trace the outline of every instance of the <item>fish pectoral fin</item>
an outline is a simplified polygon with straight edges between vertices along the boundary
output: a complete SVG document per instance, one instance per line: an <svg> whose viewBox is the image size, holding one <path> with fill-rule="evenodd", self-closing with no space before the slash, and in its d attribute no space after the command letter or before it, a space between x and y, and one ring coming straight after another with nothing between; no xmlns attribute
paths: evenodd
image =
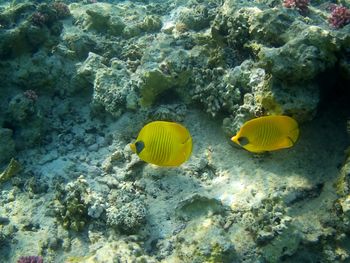
<svg viewBox="0 0 350 263"><path fill-rule="evenodd" d="M189 135L188 137L186 137L184 141L181 143L184 144L188 143L191 138Z"/></svg>
<svg viewBox="0 0 350 263"><path fill-rule="evenodd" d="M294 146L295 142L291 137L287 136L283 141L281 145L283 148L288 148Z"/></svg>

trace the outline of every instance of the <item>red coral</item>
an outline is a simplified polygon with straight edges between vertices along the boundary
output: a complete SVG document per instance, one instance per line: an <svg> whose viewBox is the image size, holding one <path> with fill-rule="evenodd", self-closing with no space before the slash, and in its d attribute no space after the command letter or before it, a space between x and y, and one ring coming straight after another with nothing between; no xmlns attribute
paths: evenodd
<svg viewBox="0 0 350 263"><path fill-rule="evenodd" d="M337 29L342 27L349 23L350 23L350 10L347 8L343 6L339 5L332 5L330 8L331 12L329 19L328 17L328 21L331 25L331 26Z"/></svg>
<svg viewBox="0 0 350 263"><path fill-rule="evenodd" d="M308 12L309 0L283 0L283 6L287 8L294 8L298 9L298 11L302 14L304 14Z"/></svg>

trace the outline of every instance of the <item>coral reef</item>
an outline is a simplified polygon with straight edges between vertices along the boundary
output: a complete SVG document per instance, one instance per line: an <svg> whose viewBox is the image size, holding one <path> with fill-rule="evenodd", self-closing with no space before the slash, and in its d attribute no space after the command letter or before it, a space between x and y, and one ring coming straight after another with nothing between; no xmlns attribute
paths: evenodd
<svg viewBox="0 0 350 263"><path fill-rule="evenodd" d="M344 128L349 92L349 32L346 3L340 0L337 7L323 1L310 2L306 0L260 1L213 0L167 1L37 1L33 2L17 1L0 3L0 72L1 76L0 131L0 206L0 262L16 262L21 255L37 255L46 262L301 262L310 258L310 262L346 262L349 258L349 159L345 162L335 183L339 166L344 156L343 149L347 143ZM129 146L142 126L153 119L181 122L190 130L194 142L193 153L187 164L172 169L158 167L145 163L132 153ZM285 113L300 122L301 136L294 148L255 157L240 149L234 148L228 139L247 120L260 116ZM341 98L347 101L342 107L332 107L329 100ZM22 168L20 176L15 176L20 164Z"/></svg>

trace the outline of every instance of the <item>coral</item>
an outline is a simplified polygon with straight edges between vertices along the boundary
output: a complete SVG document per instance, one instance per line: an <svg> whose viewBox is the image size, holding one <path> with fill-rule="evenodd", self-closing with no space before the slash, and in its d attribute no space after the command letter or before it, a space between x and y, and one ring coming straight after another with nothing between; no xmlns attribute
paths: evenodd
<svg viewBox="0 0 350 263"><path fill-rule="evenodd" d="M15 143L13 139L13 133L11 129L4 128L0 128L0 165L7 162L14 156L15 152Z"/></svg>
<svg viewBox="0 0 350 263"><path fill-rule="evenodd" d="M331 13L328 19L328 21L333 28L337 29L341 28L350 23L350 10L344 6L338 5L332 5L330 9L331 11Z"/></svg>
<svg viewBox="0 0 350 263"><path fill-rule="evenodd" d="M81 231L89 220L88 211L88 205L86 201L88 192L87 187L87 183L83 177L79 177L76 181L69 183L64 187L60 185L57 186L55 199L54 204L56 216L58 220L62 225L65 229L71 229L75 231Z"/></svg>
<svg viewBox="0 0 350 263"><path fill-rule="evenodd" d="M12 98L9 104L8 110L9 118L15 123L22 123L34 117L37 113L37 107L35 103L37 101L32 98L33 97L27 96L30 94L26 93L22 93L17 95Z"/></svg>
<svg viewBox="0 0 350 263"><path fill-rule="evenodd" d="M44 262L42 257L40 256L23 256L18 259L17 263L42 263Z"/></svg>
<svg viewBox="0 0 350 263"><path fill-rule="evenodd" d="M283 6L287 8L294 8L298 10L301 14L306 14L308 12L309 8L308 9L309 4L309 0L283 0Z"/></svg>
<svg viewBox="0 0 350 263"><path fill-rule="evenodd" d="M144 204L140 201L135 200L129 203L124 204L118 208L112 206L107 209L107 223L111 226L121 230L126 233L134 233L138 231L141 226L143 226L146 220L147 210Z"/></svg>
<svg viewBox="0 0 350 263"><path fill-rule="evenodd" d="M105 201L103 197L100 195L95 193L95 192L91 192L93 193L90 193L87 200L86 200L89 204L88 211L88 215L93 218L99 218L105 210L107 206Z"/></svg>
<svg viewBox="0 0 350 263"><path fill-rule="evenodd" d="M106 211L107 224L113 228L119 230L124 233L129 234L135 233L139 231L141 227L145 225L148 212L147 208L144 201L140 197L141 192L132 185L128 183L124 183L121 185L121 189L112 191L109 193L108 200L108 207Z"/></svg>
<svg viewBox="0 0 350 263"><path fill-rule="evenodd" d="M6 169L1 173L0 174L0 183L4 182L8 180L13 176L18 173L21 169L21 165L14 159L12 158Z"/></svg>
<svg viewBox="0 0 350 263"><path fill-rule="evenodd" d="M268 198L263 200L258 206L252 208L251 211L244 214L241 219L253 236L256 243L261 245L269 242L284 232L288 228L291 218L286 215L286 210L283 202L277 198Z"/></svg>
<svg viewBox="0 0 350 263"><path fill-rule="evenodd" d="M141 29L146 32L155 32L160 30L162 26L162 22L160 18L160 17L153 15L149 15L144 18L144 19L140 24L140 29Z"/></svg>

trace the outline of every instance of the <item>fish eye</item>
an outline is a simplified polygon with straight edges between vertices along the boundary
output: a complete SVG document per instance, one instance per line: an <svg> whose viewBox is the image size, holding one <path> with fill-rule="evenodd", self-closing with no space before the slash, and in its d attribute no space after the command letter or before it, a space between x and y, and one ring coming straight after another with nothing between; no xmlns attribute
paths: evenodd
<svg viewBox="0 0 350 263"><path fill-rule="evenodd" d="M145 146L143 141L138 141L135 143L136 153L138 154L143 150Z"/></svg>
<svg viewBox="0 0 350 263"><path fill-rule="evenodd" d="M245 145L249 144L249 141L247 137L241 137L237 139L239 140L238 141L241 146L245 146Z"/></svg>

